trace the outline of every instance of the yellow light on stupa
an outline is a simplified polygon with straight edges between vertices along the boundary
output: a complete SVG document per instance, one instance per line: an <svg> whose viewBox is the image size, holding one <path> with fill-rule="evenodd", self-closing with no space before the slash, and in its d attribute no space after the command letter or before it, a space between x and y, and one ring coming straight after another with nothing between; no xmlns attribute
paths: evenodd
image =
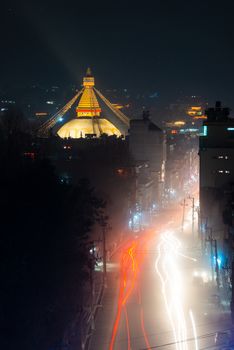
<svg viewBox="0 0 234 350"><path fill-rule="evenodd" d="M99 104L96 94L94 86L95 86L95 81L92 75L90 68L88 68L86 75L83 79L83 87L81 97L78 104L76 108L76 118L68 122L61 127L58 131L58 135L62 138L77 138L86 137L87 135L91 135L95 137L98 137L103 134L110 136L112 135L121 136L121 133L117 126L114 125L109 119L103 118L102 114L102 110Z"/></svg>
<svg viewBox="0 0 234 350"><path fill-rule="evenodd" d="M93 76L92 76L90 68L88 68L87 71L86 75L83 79L83 84L84 90L78 105L76 109L77 115L77 117L89 117L100 116L101 110L95 94L93 88L95 84L95 81Z"/></svg>

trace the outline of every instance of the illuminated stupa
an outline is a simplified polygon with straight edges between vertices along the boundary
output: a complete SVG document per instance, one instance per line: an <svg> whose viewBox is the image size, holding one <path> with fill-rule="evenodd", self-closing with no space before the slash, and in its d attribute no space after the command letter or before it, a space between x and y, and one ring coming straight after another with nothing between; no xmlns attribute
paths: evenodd
<svg viewBox="0 0 234 350"><path fill-rule="evenodd" d="M76 110L76 118L73 119L64 124L56 133L62 138L79 138L89 136L98 137L103 134L120 136L122 135L126 135L128 131L129 119L121 112L114 107L95 87L95 82L90 70L88 68L86 75L83 79L83 87L80 93L79 100Z"/></svg>

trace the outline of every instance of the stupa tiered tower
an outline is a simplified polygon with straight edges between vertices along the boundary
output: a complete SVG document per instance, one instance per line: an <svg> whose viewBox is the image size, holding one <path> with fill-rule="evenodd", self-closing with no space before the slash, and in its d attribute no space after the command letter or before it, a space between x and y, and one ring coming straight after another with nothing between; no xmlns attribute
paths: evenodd
<svg viewBox="0 0 234 350"><path fill-rule="evenodd" d="M95 87L95 81L90 69L88 69L86 75L83 79L83 86L77 97L78 104L76 108L76 117L64 124L56 133L62 138L78 138L90 136L95 137L100 137L102 134L119 136L128 134L129 119L120 111L113 106Z"/></svg>

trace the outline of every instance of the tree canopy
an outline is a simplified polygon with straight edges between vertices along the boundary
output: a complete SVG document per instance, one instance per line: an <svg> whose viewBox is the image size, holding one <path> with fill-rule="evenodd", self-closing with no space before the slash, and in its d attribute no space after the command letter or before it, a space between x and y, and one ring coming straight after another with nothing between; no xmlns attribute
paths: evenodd
<svg viewBox="0 0 234 350"><path fill-rule="evenodd" d="M4 349L43 349L48 348L62 336L65 327L82 305L82 283L87 278L90 265L90 256L87 244L89 232L103 210L104 203L96 197L94 191L87 180L80 180L77 186L73 186L62 183L55 173L49 161L43 160L22 160L13 164L10 159L3 158L2 163L4 171L0 172L0 210L1 214L0 271L1 284L0 291L0 308L1 344Z"/></svg>

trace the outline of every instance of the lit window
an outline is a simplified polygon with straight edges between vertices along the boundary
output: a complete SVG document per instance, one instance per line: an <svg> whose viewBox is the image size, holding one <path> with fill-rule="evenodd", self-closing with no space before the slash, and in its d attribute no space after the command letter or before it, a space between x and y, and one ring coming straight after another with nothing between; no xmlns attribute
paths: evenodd
<svg viewBox="0 0 234 350"><path fill-rule="evenodd" d="M35 159L35 153L33 152L25 152L24 155L26 158L29 158L33 160Z"/></svg>
<svg viewBox="0 0 234 350"><path fill-rule="evenodd" d="M122 175L124 174L124 170L122 169L117 169L117 174Z"/></svg>
<svg viewBox="0 0 234 350"><path fill-rule="evenodd" d="M219 159L223 159L227 160L229 157L226 155L219 155L216 157L215 158Z"/></svg>
<svg viewBox="0 0 234 350"><path fill-rule="evenodd" d="M218 173L223 173L225 171L221 170L218 170Z"/></svg>
<svg viewBox="0 0 234 350"><path fill-rule="evenodd" d="M230 171L229 170L225 170L225 174L230 174Z"/></svg>

